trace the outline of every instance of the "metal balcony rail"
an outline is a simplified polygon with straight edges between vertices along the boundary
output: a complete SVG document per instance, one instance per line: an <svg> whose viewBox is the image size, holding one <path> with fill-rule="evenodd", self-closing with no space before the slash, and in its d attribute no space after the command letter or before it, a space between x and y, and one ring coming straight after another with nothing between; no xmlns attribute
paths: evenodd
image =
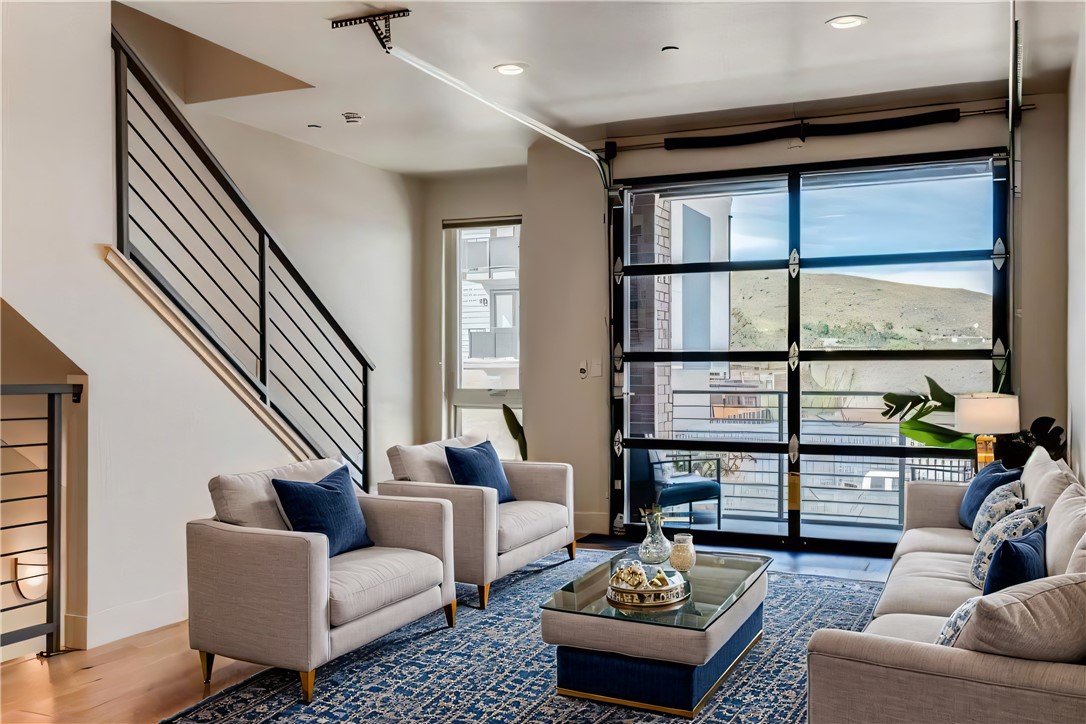
<svg viewBox="0 0 1086 724"><path fill-rule="evenodd" d="M368 488L369 452L368 381L375 364L344 331L255 214L230 177L137 56L114 29L112 36L114 55L118 251L138 267L206 338L259 396L295 432L315 456L339 458L351 465L356 484Z"/></svg>
<svg viewBox="0 0 1086 724"><path fill-rule="evenodd" d="M899 527L903 521L905 482L922 479L951 482L967 482L973 474L971 455L966 451L959 457L925 456L926 448L900 434L899 421L881 418L881 393L864 391L810 390L801 392L801 433L805 442L839 446L856 446L856 452L801 456L801 514L804 521L830 524ZM670 390L671 414L658 436L678 440L713 440L730 442L786 442L787 391L743 387ZM730 474L722 474L722 518L783 522L787 520L787 466L783 455L772 453L695 453L681 452L677 473L695 472L712 479L722 460L742 458L739 468ZM879 455L879 448L915 448L915 455ZM657 405L668 396L658 394L653 404ZM660 451L665 460L670 453ZM637 404L631 401L631 414Z"/></svg>
<svg viewBox="0 0 1086 724"><path fill-rule="evenodd" d="M3 615L4 630L0 634L0 647L45 636L45 655L60 650L61 600L59 584L61 574L63 441L62 406L64 396L70 395L79 403L83 385L1 385L0 396L4 397L0 451L0 559L4 563L0 579L5 604L0 610ZM28 598L22 583L40 584L42 577L45 581L43 596ZM13 619L22 625L17 628L7 629Z"/></svg>

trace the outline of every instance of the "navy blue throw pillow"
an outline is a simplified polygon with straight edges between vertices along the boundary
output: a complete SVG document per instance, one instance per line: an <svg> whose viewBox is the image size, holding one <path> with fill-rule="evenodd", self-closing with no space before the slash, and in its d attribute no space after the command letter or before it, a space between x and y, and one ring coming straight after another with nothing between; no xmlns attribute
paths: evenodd
<svg viewBox="0 0 1086 724"><path fill-rule="evenodd" d="M493 488L497 491L499 503L511 502L515 500L500 460L490 440L472 447L462 448L449 446L445 448L446 457L454 483L461 485L475 485Z"/></svg>
<svg viewBox="0 0 1086 724"><path fill-rule="evenodd" d="M1004 539L995 550L984 582L983 595L993 593L1012 586L1045 577L1046 573L1045 548L1047 522L1038 528L1017 539Z"/></svg>
<svg viewBox="0 0 1086 724"><path fill-rule="evenodd" d="M1020 479L1023 471L1019 468L1007 470L1001 462L997 461L989 464L980 470L970 483L961 503L959 513L959 522L963 527L972 529L974 521L979 510L986 497L994 490L1000 486Z"/></svg>
<svg viewBox="0 0 1086 724"><path fill-rule="evenodd" d="M328 539L330 557L352 550L373 546L357 498L356 490L347 466L341 466L316 483L298 482L273 479L272 483L282 508L294 531L324 534Z"/></svg>

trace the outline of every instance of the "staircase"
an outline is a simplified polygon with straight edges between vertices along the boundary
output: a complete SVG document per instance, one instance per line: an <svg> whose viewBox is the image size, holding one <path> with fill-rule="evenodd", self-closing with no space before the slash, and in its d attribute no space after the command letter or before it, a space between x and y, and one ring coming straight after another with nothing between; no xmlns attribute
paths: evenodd
<svg viewBox="0 0 1086 724"><path fill-rule="evenodd" d="M344 331L261 222L232 180L138 57L114 29L111 41L114 53L117 240L105 258L298 457L340 458L350 465L357 486L368 490L368 386L374 363Z"/></svg>

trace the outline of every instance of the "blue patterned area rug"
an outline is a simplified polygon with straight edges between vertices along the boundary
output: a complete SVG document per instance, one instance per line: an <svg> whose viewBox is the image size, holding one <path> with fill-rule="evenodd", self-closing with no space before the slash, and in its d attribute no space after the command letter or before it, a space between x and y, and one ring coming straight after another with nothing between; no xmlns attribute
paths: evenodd
<svg viewBox="0 0 1086 724"><path fill-rule="evenodd" d="M563 550L493 584L487 611L478 610L475 587L460 586L456 628L448 629L439 611L319 668L313 703L301 703L298 673L275 669L267 670L172 717L169 722L414 722L438 724L489 722L546 722L612 724L631 722L674 722L677 718L560 696L555 693L555 649L540 640L538 604L554 590L611 556L613 552L580 550L576 561L567 561ZM883 584L771 572L765 611L764 638L733 671L698 715L697 722L806 722L806 642L817 628L862 629L869 619Z"/></svg>

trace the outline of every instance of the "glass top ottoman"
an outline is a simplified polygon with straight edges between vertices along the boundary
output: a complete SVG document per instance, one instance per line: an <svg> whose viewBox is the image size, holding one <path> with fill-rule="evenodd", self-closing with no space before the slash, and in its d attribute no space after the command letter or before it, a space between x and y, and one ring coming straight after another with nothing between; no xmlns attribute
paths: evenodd
<svg viewBox="0 0 1086 724"><path fill-rule="evenodd" d="M546 643L557 645L558 693L693 718L735 665L762 637L763 603L767 592L769 557L751 554L698 552L696 566L683 575L690 597L683 602L666 610L612 606L606 596L609 581L620 561L637 558L637 548L629 548L562 587L541 604L542 637ZM676 572L665 564L663 568L669 576Z"/></svg>

